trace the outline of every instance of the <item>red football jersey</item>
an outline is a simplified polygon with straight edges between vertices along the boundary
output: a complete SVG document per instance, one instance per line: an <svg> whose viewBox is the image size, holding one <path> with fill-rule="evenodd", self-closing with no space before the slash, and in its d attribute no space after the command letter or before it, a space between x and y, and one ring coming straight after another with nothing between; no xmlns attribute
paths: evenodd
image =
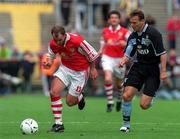
<svg viewBox="0 0 180 139"><path fill-rule="evenodd" d="M78 71L87 70L88 67L90 62L95 60L98 56L98 54L96 50L85 40L84 41L83 37L78 34L66 33L66 39L64 44L62 45L64 46L59 46L53 39L50 41L50 45L48 49L50 56L53 57L58 53L60 54L62 63L65 66L73 70Z"/></svg>
<svg viewBox="0 0 180 139"><path fill-rule="evenodd" d="M120 25L115 29L117 30L114 30L113 31L112 26L107 27L103 29L101 41L101 45L103 45L103 54L107 55L111 57L117 58L119 57L123 57L124 53L124 51L125 47L123 47L117 43L121 40L125 40L126 42L130 34L129 30L123 27L120 26Z"/></svg>

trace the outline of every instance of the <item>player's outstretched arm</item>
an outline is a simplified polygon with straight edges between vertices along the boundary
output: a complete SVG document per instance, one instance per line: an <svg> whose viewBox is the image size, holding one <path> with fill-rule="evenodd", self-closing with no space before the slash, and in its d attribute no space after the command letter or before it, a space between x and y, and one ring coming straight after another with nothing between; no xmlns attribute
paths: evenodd
<svg viewBox="0 0 180 139"><path fill-rule="evenodd" d="M95 61L94 61L90 63L90 78L94 79L93 80L97 78L98 74L97 70L95 66Z"/></svg>
<svg viewBox="0 0 180 139"><path fill-rule="evenodd" d="M166 80L167 78L166 66L167 60L167 54L166 53L160 56L160 58L161 69L160 70L160 77L162 80Z"/></svg>

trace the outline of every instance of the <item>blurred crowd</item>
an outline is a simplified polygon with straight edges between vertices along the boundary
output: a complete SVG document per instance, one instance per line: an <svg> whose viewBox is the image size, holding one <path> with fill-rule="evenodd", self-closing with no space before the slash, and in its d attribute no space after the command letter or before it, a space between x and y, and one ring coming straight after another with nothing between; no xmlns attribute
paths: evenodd
<svg viewBox="0 0 180 139"><path fill-rule="evenodd" d="M108 0L52 0L53 3L58 6L57 10L59 10L60 19L62 23L65 27L67 29L71 29L80 32L84 30L85 29L89 29L92 31L97 31L98 29L103 27L107 25L107 16L112 7L115 9L119 9L122 14L124 21L121 21L124 23L124 27L128 25L128 17L130 12L135 9L141 9L143 5L144 1L145 0L115 0L112 2ZM70 20L75 16L75 22Z"/></svg>
<svg viewBox="0 0 180 139"><path fill-rule="evenodd" d="M21 90L24 92L31 92L32 88L32 75L34 71L35 61L33 54L29 51L26 51L22 53L19 52L15 47L11 48L10 47L6 45L6 40L2 38L0 38L0 95L6 95L12 92L15 92Z"/></svg>
<svg viewBox="0 0 180 139"><path fill-rule="evenodd" d="M30 51L21 52L15 47L10 47L6 45L6 40L1 37L0 40L0 95L5 95L14 92L22 91L23 92L32 92L33 87L32 84L32 79L35 69L35 65L39 65L38 72L40 74L39 79L41 79L44 95L48 96L49 92L49 88L53 73L57 68L61 61L60 58L57 58L52 68L48 70L45 70L42 68L40 63L46 58L47 46L44 46L41 51L35 54ZM92 10L92 17L91 30L95 30L100 29L107 25L107 15L110 10L112 6L111 1L107 0L41 0L46 2L52 2L55 4L59 4L59 11L62 18L62 25L66 28L71 28L77 32L81 32L88 28L89 21L87 20L89 12L88 10ZM180 99L180 56L176 51L180 44L177 43L177 38L180 37L180 18L178 15L174 15L167 20L166 31L167 29L168 44L167 48L169 57L167 65L168 67L168 78L167 82L163 82L160 89L157 94L157 98L170 99ZM116 8L118 8L122 16L122 20L121 25L125 27L129 27L129 14L132 10L139 9L143 8L144 0L116 0L117 2ZM95 81L89 80L86 90L91 93L88 95L104 95L103 84L103 76L102 68L100 64L100 57L97 61L97 65L100 77ZM156 19L151 15L147 15L146 22L151 25L156 26ZM178 0L174 0L173 4L176 9L179 9L180 1ZM75 22L71 23L72 9L74 9L75 17ZM73 2L75 2L75 7L73 8L72 7ZM1 0L2 3L6 0ZM100 14L101 19L98 18ZM34 0L28 0L32 2ZM91 6L91 9L88 7Z"/></svg>

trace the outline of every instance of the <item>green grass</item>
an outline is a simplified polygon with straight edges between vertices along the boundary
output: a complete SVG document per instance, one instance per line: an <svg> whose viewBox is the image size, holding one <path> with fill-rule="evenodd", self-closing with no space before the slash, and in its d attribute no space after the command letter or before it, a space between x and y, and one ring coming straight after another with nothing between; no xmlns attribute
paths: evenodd
<svg viewBox="0 0 180 139"><path fill-rule="evenodd" d="M51 113L49 98L39 95L13 95L6 97L0 97L0 139L53 139L58 139L56 138L65 139L123 139L180 139L180 101L169 101L157 100L152 108L146 111L140 109L139 104L139 99L135 99L133 102L133 109L131 123L131 132L127 134L123 133L119 131L122 121L121 112L117 113L115 110L111 113L105 113L106 98L93 98L87 97L85 110L79 111L76 106L69 108L64 102L63 115L63 119L65 127L65 133L51 134L46 133L53 123L53 117ZM39 130L36 134L32 135L22 135L19 127L22 120L27 118L33 118L38 122L39 126Z"/></svg>

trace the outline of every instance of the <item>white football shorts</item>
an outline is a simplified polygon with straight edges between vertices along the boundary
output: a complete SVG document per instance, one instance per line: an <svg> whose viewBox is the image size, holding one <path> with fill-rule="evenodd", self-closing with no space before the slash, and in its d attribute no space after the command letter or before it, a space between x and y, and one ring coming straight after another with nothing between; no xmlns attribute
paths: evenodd
<svg viewBox="0 0 180 139"><path fill-rule="evenodd" d="M110 57L106 55L102 55L101 61L102 67L104 71L108 70L114 73L115 76L121 79L123 79L125 74L125 67L121 68L118 67L119 61L120 63L121 58L116 58Z"/></svg>
<svg viewBox="0 0 180 139"><path fill-rule="evenodd" d="M78 97L80 95L86 84L89 76L89 71L88 69L83 71L77 71L70 69L65 66L61 64L59 68L54 74L54 76L58 77L65 85L68 89L68 93L72 95L73 96Z"/></svg>

